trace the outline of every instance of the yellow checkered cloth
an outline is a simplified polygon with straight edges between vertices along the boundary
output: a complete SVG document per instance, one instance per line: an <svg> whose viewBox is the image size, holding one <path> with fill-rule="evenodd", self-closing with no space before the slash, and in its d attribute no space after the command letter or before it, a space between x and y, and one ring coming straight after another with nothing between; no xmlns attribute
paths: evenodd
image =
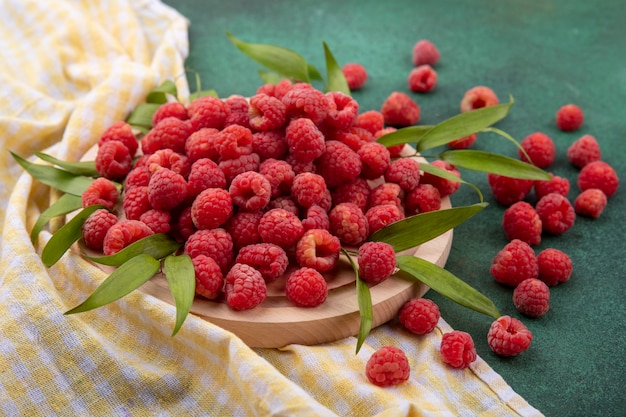
<svg viewBox="0 0 626 417"><path fill-rule="evenodd" d="M188 317L177 337L170 337L175 315L175 307L136 291L113 304L85 313L65 317L62 313L82 302L105 277L104 273L74 253L68 253L53 267L46 269L38 253L52 235L45 230L34 248L28 234L42 210L56 197L49 189L31 178L13 160L8 151L27 157L40 150L64 160L78 160L96 141L102 131L113 122L124 118L152 89L166 79L174 79L182 96L189 97L183 64L188 51L187 19L157 0L106 0L76 1L0 0L0 195L2 231L0 271L0 414L7 416L222 416L512 416L541 416L480 358L467 370L455 370L444 365L437 355L442 333L452 330L442 319L434 333L424 337L410 337L393 323L375 329L357 356L354 352L356 340L352 338L317 346L290 345L281 349L251 349L231 334L195 316ZM367 382L364 371L366 361L377 348L387 344L399 345L409 356L412 373L410 381L394 388L378 388Z"/></svg>

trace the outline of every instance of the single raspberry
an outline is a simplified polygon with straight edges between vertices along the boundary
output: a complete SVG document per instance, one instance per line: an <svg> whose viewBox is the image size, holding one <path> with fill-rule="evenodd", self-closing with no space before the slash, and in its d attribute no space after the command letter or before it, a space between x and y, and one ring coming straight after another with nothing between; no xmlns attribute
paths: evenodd
<svg viewBox="0 0 626 417"><path fill-rule="evenodd" d="M118 222L117 216L106 209L96 209L85 221L82 226L82 237L84 242L87 247L98 252L102 252L104 239L106 234L111 227Z"/></svg>
<svg viewBox="0 0 626 417"><path fill-rule="evenodd" d="M440 312L436 303L431 300L423 298L412 298L403 305L399 312L399 321L405 328L416 334L421 335L431 332L436 326L440 318Z"/></svg>
<svg viewBox="0 0 626 417"><path fill-rule="evenodd" d="M325 94L329 104L329 111L325 120L331 127L338 129L347 129L353 126L358 115L359 107L358 102L350 96L344 93L337 91L332 91Z"/></svg>
<svg viewBox="0 0 626 417"><path fill-rule="evenodd" d="M535 181L534 186L534 190L537 201L547 194L554 193L560 194L566 197L568 196L570 189L570 183L568 179L564 177L557 176L549 172L550 180L539 180Z"/></svg>
<svg viewBox="0 0 626 417"><path fill-rule="evenodd" d="M607 198L602 190L595 188L588 188L580 193L576 198L574 202L574 208L576 213L583 216L594 218L598 218L604 210L607 204Z"/></svg>
<svg viewBox="0 0 626 417"><path fill-rule="evenodd" d="M261 219L259 225L259 232L263 242L276 244L284 249L288 249L294 246L303 235L304 229L300 220L297 215L290 212L284 209L276 208L266 212Z"/></svg>
<svg viewBox="0 0 626 417"><path fill-rule="evenodd" d="M514 304L518 311L527 316L535 318L544 315L549 309L550 290L544 282L538 279L533 278L522 281L514 290L512 299Z"/></svg>
<svg viewBox="0 0 626 417"><path fill-rule="evenodd" d="M310 119L315 125L319 125L323 122L327 115L329 110L329 105L327 97L320 91L310 86L305 88L302 84L293 86L282 98L282 102L286 105L287 119L306 118Z"/></svg>
<svg viewBox="0 0 626 417"><path fill-rule="evenodd" d="M157 108L152 117L152 126L156 126L164 119L169 117L173 117L182 120L188 120L189 117L186 106L180 102L176 101L172 101L163 104Z"/></svg>
<svg viewBox="0 0 626 417"><path fill-rule="evenodd" d="M237 158L243 155L248 155L252 153L252 142L253 138L250 129L237 125L232 125L225 128L215 136L215 146L218 153L222 159L232 159Z"/></svg>
<svg viewBox="0 0 626 417"><path fill-rule="evenodd" d="M506 315L498 318L491 324L487 337L490 348L497 354L503 356L515 356L525 351L530 347L533 337L531 332L522 322L515 318Z"/></svg>
<svg viewBox="0 0 626 417"><path fill-rule="evenodd" d="M224 121L224 127L236 124L250 129L249 104L248 99L240 95L235 94L228 97L224 100L229 109L229 111Z"/></svg>
<svg viewBox="0 0 626 417"><path fill-rule="evenodd" d="M327 211L323 208L317 205L312 205L306 209L305 214L301 219L302 224L305 231L312 229L321 229L330 230L330 223Z"/></svg>
<svg viewBox="0 0 626 417"><path fill-rule="evenodd" d="M380 111L376 110L369 110L363 112L358 115L356 120L353 126L365 129L374 135L378 132L384 129L384 117Z"/></svg>
<svg viewBox="0 0 626 417"><path fill-rule="evenodd" d="M299 215L300 209L293 199L289 196L281 196L271 200L266 208L266 211L277 208L283 209L297 216Z"/></svg>
<svg viewBox="0 0 626 417"><path fill-rule="evenodd" d="M208 188L200 193L193 202L191 208L191 213L194 225L199 229L212 229L222 226L232 215L234 210L232 198L228 191L220 188Z"/></svg>
<svg viewBox="0 0 626 417"><path fill-rule="evenodd" d="M295 176L295 174L291 166L286 161L269 158L260 163L259 173L267 179L271 187L271 197L274 198L284 195L288 195L291 193L291 189Z"/></svg>
<svg viewBox="0 0 626 417"><path fill-rule="evenodd" d="M476 141L477 137L477 133L473 133L473 134L456 139L448 143L448 147L452 149L466 149L471 147Z"/></svg>
<svg viewBox="0 0 626 417"><path fill-rule="evenodd" d="M193 233L186 241L184 250L192 259L200 255L205 255L210 257L215 260L224 274L227 271L231 264L234 257L232 236L224 229L220 228L199 230Z"/></svg>
<svg viewBox="0 0 626 417"><path fill-rule="evenodd" d="M150 154L155 152L160 149L172 149L173 151L181 154L185 152L185 143L187 139L193 132L192 128L188 121L184 121L174 117L169 117L162 120L155 126L142 138L141 143L142 150L144 154Z"/></svg>
<svg viewBox="0 0 626 417"><path fill-rule="evenodd" d="M335 187L331 192L332 200L334 204L345 203L352 203L358 206L364 212L368 206L371 189L367 181L363 177L358 177L351 182Z"/></svg>
<svg viewBox="0 0 626 417"><path fill-rule="evenodd" d="M553 141L547 134L540 132L535 132L525 137L520 144L530 159L529 161L522 151L518 149L518 154L521 160L532 164L540 168L547 168L554 162L556 155L556 149Z"/></svg>
<svg viewBox="0 0 626 417"><path fill-rule="evenodd" d="M208 158L202 158L197 160L193 163L187 180L188 186L188 192L190 196L195 197L203 191L209 188L225 188L227 183L223 172L215 162Z"/></svg>
<svg viewBox="0 0 626 417"><path fill-rule="evenodd" d="M533 180L519 179L491 173L487 174L488 183L493 195L497 202L504 206L509 206L516 202L521 201L530 193L534 184Z"/></svg>
<svg viewBox="0 0 626 417"><path fill-rule="evenodd" d="M186 179L188 177L191 167L191 163L186 155L180 154L175 152L171 149L161 149L149 155L145 163L152 174L161 168L167 168L182 176Z"/></svg>
<svg viewBox="0 0 626 417"><path fill-rule="evenodd" d="M196 131L202 128L209 128L222 129L227 118L230 112L230 108L225 102L218 98L210 96L205 96L194 99L188 106L187 109L193 130Z"/></svg>
<svg viewBox="0 0 626 417"><path fill-rule="evenodd" d="M285 137L284 132L280 131L265 131L263 132L254 132L252 146L253 152L258 154L262 162L263 161L269 159L275 159L282 160L288 151L288 146Z"/></svg>
<svg viewBox="0 0 626 417"><path fill-rule="evenodd" d="M444 362L455 368L462 369L466 368L477 359L477 355L473 340L470 334L462 331L455 330L444 334L443 333L440 348L440 352Z"/></svg>
<svg viewBox="0 0 626 417"><path fill-rule="evenodd" d="M607 198L611 197L616 192L619 185L619 179L616 172L612 166L603 161L595 161L589 163L582 168L578 175L577 184L581 191L591 188L597 188L604 192Z"/></svg>
<svg viewBox="0 0 626 417"><path fill-rule="evenodd" d="M334 206L329 212L330 232L339 238L341 242L347 245L358 246L369 236L369 225L364 213L359 207L351 203L341 203Z"/></svg>
<svg viewBox="0 0 626 417"><path fill-rule="evenodd" d="M228 186L237 175L247 171L254 171L258 172L260 164L260 159L258 154L253 153L248 155L242 155L238 158L222 160L217 164L223 172Z"/></svg>
<svg viewBox="0 0 626 417"><path fill-rule="evenodd" d="M563 131L573 131L579 129L582 124L584 120L584 114L581 108L574 104L567 104L559 108L556 114L556 123L559 129Z"/></svg>
<svg viewBox="0 0 626 417"><path fill-rule="evenodd" d="M248 265L259 271L266 283L270 283L284 274L289 264L289 259L284 249L276 245L268 243L258 243L242 247L236 257L235 262Z"/></svg>
<svg viewBox="0 0 626 417"><path fill-rule="evenodd" d="M202 254L191 259L194 267L196 285L195 288L196 293L208 299L215 299L221 294L224 284L224 278L220 268L216 261L210 257Z"/></svg>
<svg viewBox="0 0 626 417"><path fill-rule="evenodd" d="M601 159L601 151L598 143L594 136L590 135L583 135L569 146L567 150L567 157L571 164L578 168L581 168L591 162L597 161Z"/></svg>
<svg viewBox="0 0 626 417"><path fill-rule="evenodd" d="M291 189L291 196L298 205L302 207L307 208L313 205L321 205L325 194L329 193L324 178L320 175L312 173L302 173L295 176Z"/></svg>
<svg viewBox="0 0 626 417"><path fill-rule="evenodd" d="M408 380L410 375L410 366L406 354L400 349L394 346L383 346L372 355L366 364L366 374L370 382L375 385L382 387L396 385Z"/></svg>
<svg viewBox="0 0 626 417"><path fill-rule="evenodd" d="M326 142L326 149L316 162L316 172L324 178L328 187L330 188L351 182L361 173L362 163L357 153L341 142L332 140Z"/></svg>
<svg viewBox="0 0 626 417"><path fill-rule="evenodd" d="M555 235L561 234L570 229L574 224L576 216L575 211L573 206L567 198L557 193L550 193L540 199L536 204L535 208L541 220L543 231Z"/></svg>
<svg viewBox="0 0 626 417"><path fill-rule="evenodd" d="M391 245L384 242L365 242L358 248L358 266L360 278L371 284L377 284L387 279L394 273L396 266L396 261L394 248Z"/></svg>
<svg viewBox="0 0 626 417"><path fill-rule="evenodd" d="M411 70L407 78L407 83L409 88L412 92L425 93L432 91L436 87L437 81L437 72L429 65L425 64L416 67Z"/></svg>
<svg viewBox="0 0 626 417"><path fill-rule="evenodd" d="M390 153L391 158L395 158L401 156L405 148L405 144L399 144L397 145L389 146L388 149ZM388 126L383 129L378 131L373 135L376 140L383 136L397 131L397 128L390 126Z"/></svg>
<svg viewBox="0 0 626 417"><path fill-rule="evenodd" d="M151 174L150 169L146 166L137 166L128 173L124 181L124 188L130 188L136 186L148 186Z"/></svg>
<svg viewBox="0 0 626 417"><path fill-rule="evenodd" d="M296 305L300 307L315 307L320 305L326 300L328 293L327 283L323 276L316 270L312 268L304 267L293 271L287 279L285 287L285 292L288 299Z"/></svg>
<svg viewBox="0 0 626 417"><path fill-rule="evenodd" d="M220 131L212 128L203 128L196 131L189 136L185 144L185 152L191 163L203 158L207 158L217 162L219 159L219 154L216 147L215 140Z"/></svg>
<svg viewBox="0 0 626 417"><path fill-rule="evenodd" d="M296 86L288 79L284 79L276 84L262 86L255 92L258 94L264 93L282 100L286 93L290 90Z"/></svg>
<svg viewBox="0 0 626 417"><path fill-rule="evenodd" d="M358 63L347 63L342 67L342 71L347 82L348 86L351 91L359 89L363 87L367 80L368 76L367 71L363 65Z"/></svg>
<svg viewBox="0 0 626 417"><path fill-rule="evenodd" d="M193 223L193 220L191 214L191 206L187 206L178 211L172 216L172 220L171 224L170 233L177 241L181 242L185 242L191 235L197 231L197 229Z"/></svg>
<svg viewBox="0 0 626 417"><path fill-rule="evenodd" d="M499 103L498 98L495 93L491 88L484 86L476 86L466 91L460 103L460 111L465 112L485 107L496 105Z"/></svg>
<svg viewBox="0 0 626 417"><path fill-rule="evenodd" d="M241 209L248 211L255 211L260 210L267 206L271 198L271 186L269 181L260 173L252 171L248 171L240 174L235 177L230 184L229 191L233 203Z"/></svg>
<svg viewBox="0 0 626 417"><path fill-rule="evenodd" d="M170 210L177 206L185 200L188 194L187 183L183 176L167 168L161 168L152 174L148 187L148 198L150 203L153 208L161 210Z"/></svg>
<svg viewBox="0 0 626 417"><path fill-rule="evenodd" d="M131 244L154 233L152 231L147 225L140 221L136 220L120 220L109 228L103 240L103 252L106 256L114 254Z"/></svg>
<svg viewBox="0 0 626 417"><path fill-rule="evenodd" d="M331 234L327 229L310 229L305 232L296 245L296 260L301 267L307 267L312 268L320 272L326 272L335 268L338 260L341 247L339 239Z"/></svg>
<svg viewBox="0 0 626 417"><path fill-rule="evenodd" d="M369 196L369 207L390 204L395 205L399 208L403 207L403 202L405 194L399 185L394 183L382 183L372 189Z"/></svg>
<svg viewBox="0 0 626 417"><path fill-rule="evenodd" d="M265 94L258 94L250 97L249 114L249 122L251 129L258 131L268 131L277 129L283 126L286 120L286 108L282 101L274 97L269 96Z"/></svg>
<svg viewBox="0 0 626 417"><path fill-rule="evenodd" d="M412 158L401 158L393 161L385 172L384 177L387 182L396 183L406 192L410 191L416 187L420 180L420 169L418 161Z"/></svg>
<svg viewBox="0 0 626 417"><path fill-rule="evenodd" d="M132 167L132 158L127 147L121 141L115 140L105 141L102 145L101 144L98 148L95 160L95 168L102 177L113 180L119 180L124 178L130 171Z"/></svg>
<svg viewBox="0 0 626 417"><path fill-rule="evenodd" d="M334 131L332 135L326 135L326 140L337 140L347 145L354 151L358 152L362 146L375 141L373 135L366 129L353 126L346 129Z"/></svg>
<svg viewBox="0 0 626 417"><path fill-rule="evenodd" d="M493 260L490 268L490 272L497 282L514 287L524 280L530 278L538 278L538 264L537 259L533 250L529 244L519 239L515 239L505 245L496 255Z"/></svg>
<svg viewBox="0 0 626 417"><path fill-rule="evenodd" d="M573 269L573 264L571 258L563 251L553 248L546 248L539 253L537 257L538 267L539 269L538 278L549 286L554 286L560 283L568 281L570 279Z"/></svg>
<svg viewBox="0 0 626 417"><path fill-rule="evenodd" d="M109 126L101 135L98 142L98 146L100 146L104 143L109 141L116 140L122 142L127 148L131 157L135 155L138 148L139 144L131 126L127 123L123 121L118 121Z"/></svg>
<svg viewBox="0 0 626 417"><path fill-rule="evenodd" d="M390 224L398 221L404 219L404 213L396 204L383 204L370 207L365 214L368 223L370 235Z"/></svg>
<svg viewBox="0 0 626 417"><path fill-rule="evenodd" d="M145 212L140 216L139 220L146 224L154 233L168 233L170 229L171 214L168 211L152 209Z"/></svg>
<svg viewBox="0 0 626 417"><path fill-rule="evenodd" d="M151 154L142 154L136 159L134 163L133 168L143 167L147 168L147 161L150 155Z"/></svg>
<svg viewBox="0 0 626 417"><path fill-rule="evenodd" d="M447 179L425 172L420 179L420 183L425 184L431 184L437 188L442 198L455 193L460 187L461 183L453 180ZM459 178L461 178L461 173L456 167L448 162L441 160L435 160L429 163L436 167L444 169ZM530 185L532 188L532 181Z"/></svg>
<svg viewBox="0 0 626 417"><path fill-rule="evenodd" d="M285 131L285 138L288 145L290 154L297 160L301 162L310 162L321 156L325 149L325 139L322 133L313 122L312 120L305 118L298 118L290 121Z"/></svg>
<svg viewBox="0 0 626 417"><path fill-rule="evenodd" d="M232 237L234 247L238 249L248 245L259 243L262 241L258 230L258 226L263 215L263 212L259 211L251 212L239 211L230 218L224 227Z"/></svg>
<svg viewBox="0 0 626 417"><path fill-rule="evenodd" d="M435 65L438 61L440 57L440 53L433 43L429 40L425 39L424 40L420 40L415 43L412 50L412 61L414 66L427 65Z"/></svg>
<svg viewBox="0 0 626 417"><path fill-rule="evenodd" d="M396 127L404 127L413 125L419 122L420 114L420 107L414 100L405 93L394 91L386 98L382 105L380 110L383 115L386 124Z"/></svg>
<svg viewBox="0 0 626 417"><path fill-rule="evenodd" d="M225 291L227 304L232 308L239 311L251 309L257 306L263 302L267 295L267 289L266 284L260 272L249 265L241 264L235 264L226 275L224 292Z"/></svg>
<svg viewBox="0 0 626 417"><path fill-rule="evenodd" d="M292 169L296 175L300 173L307 172L311 172L316 173L316 168L314 161L307 162L303 162L299 161L291 154L287 154L284 159L292 168Z"/></svg>
<svg viewBox="0 0 626 417"><path fill-rule="evenodd" d="M502 222L502 226L508 241L519 239L531 245L537 245L541 242L542 222L538 214L532 205L524 201L520 201L513 204L504 211Z"/></svg>
<svg viewBox="0 0 626 417"><path fill-rule="evenodd" d="M119 192L115 184L115 183L105 178L101 177L93 181L82 194L81 199L83 208L92 205L98 204L103 206L110 210L114 208L117 203L119 196Z"/></svg>
<svg viewBox="0 0 626 417"><path fill-rule="evenodd" d="M407 194L404 201L405 215L411 215L439 210L441 207L441 196L438 189L431 184L421 184L421 183Z"/></svg>
<svg viewBox="0 0 626 417"><path fill-rule="evenodd" d="M149 201L148 192L148 186L136 186L125 190L123 197L123 208L126 219L133 220L139 220L141 215L152 208Z"/></svg>

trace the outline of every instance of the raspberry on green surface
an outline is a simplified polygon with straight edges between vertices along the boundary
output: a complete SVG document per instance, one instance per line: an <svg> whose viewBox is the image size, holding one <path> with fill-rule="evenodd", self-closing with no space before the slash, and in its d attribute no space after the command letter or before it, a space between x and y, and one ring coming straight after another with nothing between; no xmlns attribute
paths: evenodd
<svg viewBox="0 0 626 417"><path fill-rule="evenodd" d="M539 273L537 258L533 249L529 244L519 239L513 239L502 248L495 256L490 267L490 272L496 281L506 285L514 287L524 280L530 278L537 278Z"/></svg>
<svg viewBox="0 0 626 417"><path fill-rule="evenodd" d="M432 91L436 86L438 77L436 72L429 64L423 64L412 69L409 73L407 80L408 87L412 92L425 93Z"/></svg>
<svg viewBox="0 0 626 417"><path fill-rule="evenodd" d="M368 110L363 112L358 115L354 125L356 127L364 128L374 135L378 132L384 129L384 117L380 111L376 110Z"/></svg>
<svg viewBox="0 0 626 417"><path fill-rule="evenodd" d="M386 98L381 107L380 111L383 115L385 124L395 127L405 127L413 125L419 122L420 116L420 107L410 96L402 92L394 91Z"/></svg>
<svg viewBox="0 0 626 417"><path fill-rule="evenodd" d="M470 364L476 360L477 355L473 340L470 334L462 331L456 330L443 334L440 346L440 352L443 361L454 368L463 369L467 368Z"/></svg>
<svg viewBox="0 0 626 417"><path fill-rule="evenodd" d="M614 195L618 188L619 184L619 179L615 170L611 165L604 161L594 161L585 165L578 174L577 184L581 191L582 191L592 188L596 188L602 190L608 199L609 198Z"/></svg>
<svg viewBox="0 0 626 417"><path fill-rule="evenodd" d="M438 62L440 57L440 53L434 44L430 40L426 39L422 39L415 43L412 49L412 61L414 66L427 65L434 65Z"/></svg>
<svg viewBox="0 0 626 417"><path fill-rule="evenodd" d="M537 255L538 271L538 278L549 286L554 286L569 280L573 271L573 263L569 255L559 249L551 248L546 248Z"/></svg>
<svg viewBox="0 0 626 417"><path fill-rule="evenodd" d="M550 179L548 180L536 180L534 183L534 190L537 201L546 195L552 193L557 193L567 197L570 191L570 183L567 178L558 176L551 173L549 173Z"/></svg>
<svg viewBox="0 0 626 417"><path fill-rule="evenodd" d="M539 215L531 204L522 201L513 204L504 211L502 222L502 226L508 241L515 239L519 239L531 245L537 245L541 242L542 226L542 222Z"/></svg>
<svg viewBox="0 0 626 417"><path fill-rule="evenodd" d="M546 283L538 279L532 278L523 281L513 290L513 302L518 311L527 316L535 318L542 316L549 310L550 291Z"/></svg>
<svg viewBox="0 0 626 417"><path fill-rule="evenodd" d="M555 235L559 235L570 229L575 224L576 214L573 206L567 198L560 194L554 193L550 193L541 198L536 204L535 209L538 214L541 221L543 231Z"/></svg>
<svg viewBox="0 0 626 417"><path fill-rule="evenodd" d="M397 385L402 383L408 380L410 375L410 367L408 359L405 353L400 348L393 346L384 346L373 353L366 364L366 375L368 379L372 384L383 387Z"/></svg>
<svg viewBox="0 0 626 417"><path fill-rule="evenodd" d="M594 161L601 160L601 152L600 147L595 137L591 135L583 135L568 147L566 155L571 164L578 168L582 168L589 163Z"/></svg>
<svg viewBox="0 0 626 417"><path fill-rule="evenodd" d="M602 190L595 188L590 188L581 192L574 200L574 208L576 213L580 215L592 218L598 218L604 210L608 201L606 196Z"/></svg>
<svg viewBox="0 0 626 417"><path fill-rule="evenodd" d="M367 80L368 76L367 71L363 65L358 63L347 63L341 68L349 88L351 91L359 89L363 87Z"/></svg>
<svg viewBox="0 0 626 417"><path fill-rule="evenodd" d="M559 129L566 132L574 131L580 128L584 121L584 114L582 110L579 106L570 103L563 106L558 109L556 115L556 123Z"/></svg>
<svg viewBox="0 0 626 417"><path fill-rule="evenodd" d="M498 98L494 91L490 88L485 86L476 86L466 91L460 102L460 112L466 112L489 106L497 105L499 102Z"/></svg>
<svg viewBox="0 0 626 417"><path fill-rule="evenodd" d="M494 197L498 203L504 206L510 206L516 202L521 201L530 193L534 184L534 180L519 179L491 173L487 174L488 183Z"/></svg>
<svg viewBox="0 0 626 417"><path fill-rule="evenodd" d="M327 283L323 276L315 269L306 267L302 267L291 273L287 279L285 287L285 293L288 299L299 307L316 307L320 305L326 300L328 293Z"/></svg>
<svg viewBox="0 0 626 417"><path fill-rule="evenodd" d="M532 333L522 322L515 318L506 315L498 318L492 323L488 332L487 338L489 346L496 354L508 357L517 355L525 351L530 347L533 337Z"/></svg>
<svg viewBox="0 0 626 417"><path fill-rule="evenodd" d="M267 289L266 284L260 272L249 265L237 263L235 263L226 275L224 291L226 296L226 302L232 308L239 311L252 309L262 303L265 299L267 295Z"/></svg>
<svg viewBox="0 0 626 417"><path fill-rule="evenodd" d="M410 331L416 334L421 335L428 333L434 330L440 318L440 312L436 303L429 299L423 298L412 298L405 303L400 310L399 315L399 320L402 325Z"/></svg>
<svg viewBox="0 0 626 417"><path fill-rule="evenodd" d="M552 165L556 157L556 148L553 140L549 136L542 132L535 132L525 137L520 144L522 148L531 160L528 159L521 149L518 152L519 159L523 161L544 169Z"/></svg>
<svg viewBox="0 0 626 417"><path fill-rule="evenodd" d="M394 272L396 268L396 263L395 252L392 246L384 242L366 242L361 245L358 250L358 266L360 278L371 284L377 284L389 278Z"/></svg>

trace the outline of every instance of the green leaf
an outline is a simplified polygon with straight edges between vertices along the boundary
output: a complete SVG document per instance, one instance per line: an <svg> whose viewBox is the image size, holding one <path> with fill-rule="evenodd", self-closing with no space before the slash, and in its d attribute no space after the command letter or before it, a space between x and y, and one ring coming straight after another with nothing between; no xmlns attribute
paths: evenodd
<svg viewBox="0 0 626 417"><path fill-rule="evenodd" d="M469 182L468 182L444 169L431 164L424 163L420 163L420 169L426 173L440 177L446 179L468 185L476 191L478 195L481 203L484 199L481 190L475 185Z"/></svg>
<svg viewBox="0 0 626 417"><path fill-rule="evenodd" d="M325 41L323 43L327 74L327 78L326 91L338 91L350 96L351 94L347 81L342 70Z"/></svg>
<svg viewBox="0 0 626 417"><path fill-rule="evenodd" d="M463 306L483 314L496 318L500 317L500 313L492 301L481 293L448 271L432 263L417 257L402 255L398 255L396 258L398 268L412 277L420 281L441 295Z"/></svg>
<svg viewBox="0 0 626 417"><path fill-rule="evenodd" d="M387 147L401 144L414 143L418 142L427 132L434 127L431 125L416 125L398 129L394 132L388 133L378 138L376 141Z"/></svg>
<svg viewBox="0 0 626 417"><path fill-rule="evenodd" d="M463 149L446 151L440 154L440 158L458 167L516 178L535 180L550 180L549 174L543 170L523 161L502 155L494 153L479 150Z"/></svg>
<svg viewBox="0 0 626 417"><path fill-rule="evenodd" d="M34 226L31 232L31 240L34 244L39 234L43 229L43 228L52 218L65 215L81 208L82 206L82 198L71 194L63 194L58 200L41 213Z"/></svg>
<svg viewBox="0 0 626 417"><path fill-rule="evenodd" d="M141 254L129 260L111 273L89 297L82 303L76 307L64 313L67 315L88 311L100 307L117 300L135 290L157 273L160 267L160 262L149 255L145 254Z"/></svg>
<svg viewBox="0 0 626 417"><path fill-rule="evenodd" d="M184 254L179 256L170 255L165 258L164 265L164 270L170 289L172 295L175 301L176 309L176 324L172 334L173 337L179 330L186 318L191 308L195 295L195 273L193 263L188 255Z"/></svg>
<svg viewBox="0 0 626 417"><path fill-rule="evenodd" d="M170 80L166 80L159 86L151 91L148 95L146 99L147 103L151 103L162 104L168 102L168 94L176 98L177 98L177 88L174 82Z"/></svg>
<svg viewBox="0 0 626 417"><path fill-rule="evenodd" d="M71 246L75 242L82 236L82 226L87 218L95 211L104 207L100 205L92 205L83 209L73 218L58 230L54 233L44 248L42 252L41 258L44 264L48 267L54 265Z"/></svg>
<svg viewBox="0 0 626 417"><path fill-rule="evenodd" d="M370 290L368 285L360 278L358 268L349 252L342 248L341 251L347 258L354 272L356 280L357 302L359 307L360 319L360 324L357 338L356 353L358 353L367 336L369 335L373 322L373 308Z"/></svg>
<svg viewBox="0 0 626 417"><path fill-rule="evenodd" d="M288 78L284 76L275 72L270 71L258 70L258 73L262 81L267 84L277 84L281 81Z"/></svg>
<svg viewBox="0 0 626 417"><path fill-rule="evenodd" d="M133 127L137 128L150 129L152 126L152 118L157 109L161 106L161 104L155 103L142 103L135 107L135 108L128 117L126 121L129 124Z"/></svg>
<svg viewBox="0 0 626 417"><path fill-rule="evenodd" d="M522 147L520 143L509 134L499 129L493 127L489 127L489 128L484 129L480 132L490 133L494 133L503 137L513 143L523 154L528 159L526 160L531 160L525 149Z"/></svg>
<svg viewBox="0 0 626 417"><path fill-rule="evenodd" d="M392 223L377 231L370 236L369 240L385 242L393 246L396 252L400 252L429 241L462 223L479 212L489 204L486 203L478 203L473 205L457 207L422 213L417 214L396 222Z"/></svg>
<svg viewBox="0 0 626 417"><path fill-rule="evenodd" d="M95 161L73 162L69 162L58 159L50 155L41 152L37 152L34 154L42 160L58 166L62 168L66 171L72 174L90 177L95 177L99 176L99 174L95 167Z"/></svg>
<svg viewBox="0 0 626 417"><path fill-rule="evenodd" d="M307 64L308 73L311 80L323 81L323 78L321 74L317 68L310 64Z"/></svg>
<svg viewBox="0 0 626 417"><path fill-rule="evenodd" d="M189 98L191 102L192 101L198 98L203 97L209 96L212 97L219 98L217 91L213 89L208 89L210 90L203 90L192 93Z"/></svg>
<svg viewBox="0 0 626 417"><path fill-rule="evenodd" d="M165 234L153 234L134 242L118 252L112 255L97 257L86 257L89 259L100 264L112 266L119 266L136 256L140 254L147 254L157 259L161 259L175 252L180 248L181 244Z"/></svg>

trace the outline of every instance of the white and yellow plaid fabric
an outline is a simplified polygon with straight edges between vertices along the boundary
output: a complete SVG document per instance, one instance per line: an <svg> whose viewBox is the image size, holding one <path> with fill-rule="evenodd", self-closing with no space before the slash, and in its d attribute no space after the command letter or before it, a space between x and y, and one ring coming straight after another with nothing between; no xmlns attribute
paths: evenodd
<svg viewBox="0 0 626 417"><path fill-rule="evenodd" d="M311 416L534 416L542 415L519 396L480 358L467 370L454 370L444 365L437 356L442 333L452 329L442 320L434 333L418 338L391 324L375 329L358 355L354 355L355 338L310 347L293 345L280 349L250 349L232 334L191 315L175 338L170 337L175 315L174 307L137 291L117 302L87 313L64 317L63 312L83 301L105 277L104 273L71 252L49 270L40 261L39 252L51 236L44 230L34 248L28 235L39 214L56 196L32 178L13 161L9 149L25 157L42 150L64 160L78 160L110 123L124 118L152 89L166 79L174 79L182 96L188 96L183 62L188 53L187 22L179 13L155 0L58 0L53 3L35 0L0 0L0 195L2 231L0 271L0 414L7 416L181 416L246 416L250 415ZM365 363L374 350L385 344L399 345L410 357L412 372L410 381L397 387L383 389L366 382Z"/></svg>

